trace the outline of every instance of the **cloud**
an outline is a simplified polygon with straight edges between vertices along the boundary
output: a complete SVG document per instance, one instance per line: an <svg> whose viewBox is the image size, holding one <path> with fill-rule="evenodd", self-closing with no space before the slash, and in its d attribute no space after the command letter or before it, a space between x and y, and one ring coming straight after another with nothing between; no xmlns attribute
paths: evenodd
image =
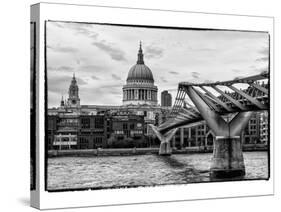
<svg viewBox="0 0 281 212"><path fill-rule="evenodd" d="M74 53L78 52L78 49L73 47L62 46L58 45L54 47L55 46L47 45L47 48L55 52L66 53Z"/></svg>
<svg viewBox="0 0 281 212"><path fill-rule="evenodd" d="M267 55L268 57L269 51L269 47L267 46L262 48L257 52L263 55Z"/></svg>
<svg viewBox="0 0 281 212"><path fill-rule="evenodd" d="M200 75L200 73L196 72L191 72L193 78L198 79Z"/></svg>
<svg viewBox="0 0 281 212"><path fill-rule="evenodd" d="M109 43L108 44L105 40L98 42L92 42L92 45L96 46L98 48L108 54L113 60L120 61L127 61L125 57L125 53L120 49L114 46L116 45Z"/></svg>
<svg viewBox="0 0 281 212"><path fill-rule="evenodd" d="M79 71L89 73L98 73L103 72L109 69L110 68L105 65L94 65L88 64L90 65L84 65L79 67Z"/></svg>
<svg viewBox="0 0 281 212"><path fill-rule="evenodd" d="M91 76L92 79L96 80L100 80L100 78L96 76Z"/></svg>
<svg viewBox="0 0 281 212"><path fill-rule="evenodd" d="M81 85L85 85L89 83L81 78L77 77L76 78L78 86Z"/></svg>
<svg viewBox="0 0 281 212"><path fill-rule="evenodd" d="M111 75L114 80L120 80L122 79L118 76L114 74Z"/></svg>
<svg viewBox="0 0 281 212"><path fill-rule="evenodd" d="M170 74L178 75L179 73L175 71L169 71Z"/></svg>
<svg viewBox="0 0 281 212"><path fill-rule="evenodd" d="M214 81L212 80L205 80L204 83L214 83Z"/></svg>
<svg viewBox="0 0 281 212"><path fill-rule="evenodd" d="M87 23L79 23L61 22L53 22L51 23L59 27L63 28L67 28L73 30L76 35L83 35L88 37L92 39L97 39L97 38L99 34L93 31L93 24Z"/></svg>
<svg viewBox="0 0 281 212"><path fill-rule="evenodd" d="M48 91L50 91L62 94L66 92L70 84L72 77L70 76L56 76L54 77L48 77Z"/></svg>
<svg viewBox="0 0 281 212"><path fill-rule="evenodd" d="M167 91L171 92L175 92L179 89L175 88L172 88L174 89L166 89Z"/></svg>
<svg viewBox="0 0 281 212"><path fill-rule="evenodd" d="M192 51L203 52L212 52L218 50L214 48L204 47L188 47L188 49Z"/></svg>
<svg viewBox="0 0 281 212"><path fill-rule="evenodd" d="M250 73L254 73L257 74L255 73L259 74L264 72L268 72L269 68L268 70L268 66L265 66L257 68L256 66L252 66L248 68L250 68Z"/></svg>
<svg viewBox="0 0 281 212"><path fill-rule="evenodd" d="M267 57L259 57L261 58L258 58L254 61L261 62L266 62L270 59Z"/></svg>
<svg viewBox="0 0 281 212"><path fill-rule="evenodd" d="M110 90L109 93L119 96L121 95L121 91L117 90Z"/></svg>
<svg viewBox="0 0 281 212"><path fill-rule="evenodd" d="M238 69L232 69L232 72L236 73L240 73L242 71Z"/></svg>
<svg viewBox="0 0 281 212"><path fill-rule="evenodd" d="M159 58L163 57L164 52L162 48L156 46L150 45L151 46L147 46L145 47L145 51L144 53L146 58L150 59L153 58Z"/></svg>
<svg viewBox="0 0 281 212"><path fill-rule="evenodd" d="M115 83L111 84L107 83L108 84L101 85L100 88L103 89L119 89L120 87L120 91L121 93L121 89L123 85L122 83Z"/></svg>
<svg viewBox="0 0 281 212"><path fill-rule="evenodd" d="M48 66L48 71L72 71L75 69L72 67L68 66L64 66L54 67L50 66L49 68Z"/></svg>
<svg viewBox="0 0 281 212"><path fill-rule="evenodd" d="M265 46L261 48L258 52L261 56L254 61L261 62L265 62L269 61L269 47L267 46Z"/></svg>
<svg viewBox="0 0 281 212"><path fill-rule="evenodd" d="M164 77L160 77L161 81L165 83L168 82Z"/></svg>
<svg viewBox="0 0 281 212"><path fill-rule="evenodd" d="M98 87L96 88L84 88L80 90L79 91L81 102L82 105L107 105L120 105L122 100L122 90L112 89L108 89L108 90Z"/></svg>
<svg viewBox="0 0 281 212"><path fill-rule="evenodd" d="M267 72L269 71L268 67L264 67L254 70L258 73L262 73Z"/></svg>

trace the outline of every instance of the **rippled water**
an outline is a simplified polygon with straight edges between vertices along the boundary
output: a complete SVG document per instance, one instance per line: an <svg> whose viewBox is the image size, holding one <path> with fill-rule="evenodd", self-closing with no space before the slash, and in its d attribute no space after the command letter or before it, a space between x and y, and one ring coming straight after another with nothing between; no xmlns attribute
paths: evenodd
<svg viewBox="0 0 281 212"><path fill-rule="evenodd" d="M203 182L210 181L209 174L209 170L212 154L201 153L203 154L179 154L166 157L155 155L118 156L94 157L61 157L48 159L48 190L66 189L97 188L104 188L136 186L149 186L169 184L179 184L195 182ZM245 179L266 179L268 176L268 164L266 152L245 152L244 156L246 171Z"/></svg>

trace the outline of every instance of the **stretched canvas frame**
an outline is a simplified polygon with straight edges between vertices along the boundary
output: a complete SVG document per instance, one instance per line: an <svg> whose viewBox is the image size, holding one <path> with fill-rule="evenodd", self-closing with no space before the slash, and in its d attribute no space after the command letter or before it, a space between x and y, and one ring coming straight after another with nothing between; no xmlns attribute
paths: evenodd
<svg viewBox="0 0 281 212"><path fill-rule="evenodd" d="M138 25L168 27L191 28L217 29L232 30L261 31L267 31L270 35L270 83L272 86L274 77L273 68L273 43L274 39L273 18L269 17L238 16L232 15L171 11L139 9L108 7L45 3L41 3L32 6L31 11L31 22L35 24L34 42L36 43L34 63L34 67L36 72L34 84L35 85L36 105L35 116L36 124L36 144L32 156L36 158L34 164L35 168L33 172L36 180L32 185L31 196L31 205L39 209L93 206L141 203L193 200L216 198L252 196L263 195L270 195L274 193L273 156L274 139L273 136L273 109L271 108L269 125L271 126L270 135L270 178L265 181L245 181L179 185L173 185L161 187L147 187L124 189L100 190L69 192L50 192L46 191L46 164L45 155L46 151L45 140L46 117L44 112L47 107L46 94L47 89L46 84L45 66L46 58L45 38L46 34L46 21L51 20L55 21L101 23L127 25ZM271 85L270 92L271 98L274 92ZM273 98L270 99L270 105L273 106Z"/></svg>

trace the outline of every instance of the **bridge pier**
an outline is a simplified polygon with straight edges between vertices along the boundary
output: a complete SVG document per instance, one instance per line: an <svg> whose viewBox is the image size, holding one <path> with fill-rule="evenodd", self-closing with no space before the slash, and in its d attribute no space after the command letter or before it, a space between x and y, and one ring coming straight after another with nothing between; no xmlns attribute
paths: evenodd
<svg viewBox="0 0 281 212"><path fill-rule="evenodd" d="M213 156L212 163L210 169L210 176L214 178L228 178L241 176L245 176L245 168L240 137L240 134L247 124L251 117L253 112L238 112L229 122L227 116L227 121L214 110L209 107L209 106L195 89L192 88L192 86L187 86L186 91L200 113L205 120L208 125L216 135L216 138L213 149Z"/></svg>
<svg viewBox="0 0 281 212"><path fill-rule="evenodd" d="M159 150L159 155L166 156L170 156L172 154L172 150L169 142L161 142Z"/></svg>
<svg viewBox="0 0 281 212"><path fill-rule="evenodd" d="M170 130L167 132L163 134L161 133L157 127L151 124L148 126L150 126L160 141L159 155L166 156L168 156L172 154L172 149L170 145L170 141L175 134L177 130L177 128Z"/></svg>
<svg viewBox="0 0 281 212"><path fill-rule="evenodd" d="M240 136L227 137L223 136L216 136L214 146L212 162L210 170L210 174L211 178L228 178L233 177L244 176L245 174L245 168L242 150L241 139L240 141Z"/></svg>

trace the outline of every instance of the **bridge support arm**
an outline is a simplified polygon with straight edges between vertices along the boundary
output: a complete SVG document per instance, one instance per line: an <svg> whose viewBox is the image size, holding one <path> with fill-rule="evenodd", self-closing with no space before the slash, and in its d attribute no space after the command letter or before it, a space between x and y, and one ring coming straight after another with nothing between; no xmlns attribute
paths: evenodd
<svg viewBox="0 0 281 212"><path fill-rule="evenodd" d="M189 86L186 89L186 93L187 91L188 95L199 111L201 115L206 121L207 123L217 135L224 135L227 130L226 127L227 127L226 123L223 118L221 118L219 114L209 108L209 107L204 101L191 86Z"/></svg>
<svg viewBox="0 0 281 212"><path fill-rule="evenodd" d="M175 128L169 131L164 134L163 134L159 131L157 127L151 124L152 125L149 125L152 129L154 133L155 133L157 137L160 141L159 155L167 156L172 154L172 150L171 148L170 141L175 134L178 128Z"/></svg>
<svg viewBox="0 0 281 212"><path fill-rule="evenodd" d="M213 157L211 165L210 172L211 177L216 178L223 178L241 176L245 176L245 168L242 150L242 146L240 136L241 131L244 129L252 115L252 112L241 112L236 115L230 122L226 122L221 116L210 108L191 86L187 86L186 90L189 96L203 117L206 121L208 125L213 131L216 135L215 143L214 144Z"/></svg>
<svg viewBox="0 0 281 212"><path fill-rule="evenodd" d="M236 115L230 122L228 125L229 125L229 135L230 137L234 136L238 136L242 133L240 132L245 128L249 121L252 116L253 112L249 111L250 112L241 112Z"/></svg>

